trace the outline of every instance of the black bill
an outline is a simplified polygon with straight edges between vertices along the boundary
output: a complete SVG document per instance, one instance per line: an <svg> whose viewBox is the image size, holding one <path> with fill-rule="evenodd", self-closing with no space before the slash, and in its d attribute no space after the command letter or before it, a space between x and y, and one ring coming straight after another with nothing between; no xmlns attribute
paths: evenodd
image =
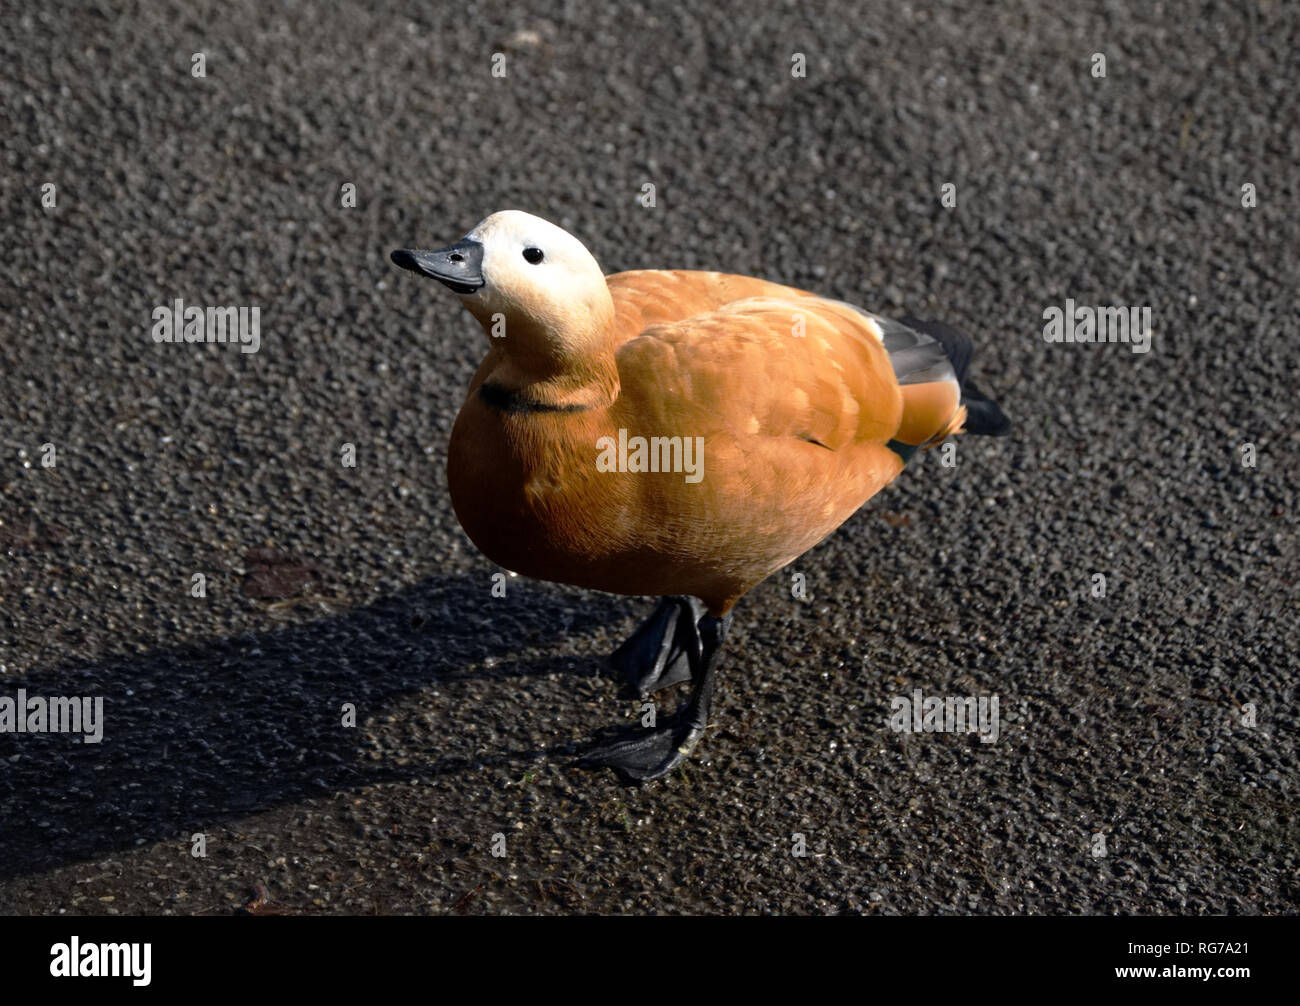
<svg viewBox="0 0 1300 1006"><path fill-rule="evenodd" d="M402 268L437 280L462 296L472 294L486 285L481 270L484 250L481 243L466 238L446 248L432 251L412 250L397 250L391 253L391 260Z"/></svg>

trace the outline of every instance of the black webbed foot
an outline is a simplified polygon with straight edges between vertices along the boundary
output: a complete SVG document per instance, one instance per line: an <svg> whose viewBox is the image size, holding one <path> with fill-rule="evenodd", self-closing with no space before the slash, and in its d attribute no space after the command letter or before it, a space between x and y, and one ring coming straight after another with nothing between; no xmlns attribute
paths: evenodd
<svg viewBox="0 0 1300 1006"><path fill-rule="evenodd" d="M698 622L707 612L702 602L690 597L672 596L662 598L650 616L609 658L610 665L624 678L627 692L634 698L644 698L656 691L689 679L691 672L687 651L690 646L698 647Z"/></svg>
<svg viewBox="0 0 1300 1006"><path fill-rule="evenodd" d="M638 782L656 780L668 774L688 757L703 732L702 728L691 726L681 714L676 714L656 729L629 728L613 739L586 752L579 761L580 766L593 768L606 766L614 769L625 778Z"/></svg>

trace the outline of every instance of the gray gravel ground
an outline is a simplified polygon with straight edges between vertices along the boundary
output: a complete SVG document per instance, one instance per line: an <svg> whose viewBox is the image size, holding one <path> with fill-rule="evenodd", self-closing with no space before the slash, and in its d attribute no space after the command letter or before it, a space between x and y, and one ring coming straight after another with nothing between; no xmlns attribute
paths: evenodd
<svg viewBox="0 0 1300 1006"><path fill-rule="evenodd" d="M0 911L12 913L230 913L263 884L271 910L298 913L1295 913L1300 896L1297 790L1297 386L1300 382L1300 12L1286 3L997 3L666 5L141 3L69 4L0 4L0 236L0 694L104 695L105 741L90 746L65 735L0 735ZM444 447L482 338L450 293L394 269L390 248L447 244L492 210L513 207L548 216L583 237L605 268L710 268L765 276L893 313L909 310L969 327L981 347L974 370L1019 424L1010 440L962 439L953 470L929 454L793 569L807 575L811 601L795 601L785 575L761 585L738 608L709 737L681 774L638 789L570 764L585 740L636 714L600 665L650 605L521 579L491 598L492 567L462 535L444 490ZM178 297L190 305L260 305L262 349L154 344L150 312ZM1046 344L1042 312L1070 297L1082 304L1150 305L1153 349ZM999 695L1001 738L896 734L885 726L891 696ZM791 77L792 53L807 54L807 78ZM341 704L356 704L357 727L340 727ZM341 467L341 444L356 444L357 468ZM193 573L207 575L207 598L190 596ZM190 76L193 52L206 53L206 78Z"/></svg>

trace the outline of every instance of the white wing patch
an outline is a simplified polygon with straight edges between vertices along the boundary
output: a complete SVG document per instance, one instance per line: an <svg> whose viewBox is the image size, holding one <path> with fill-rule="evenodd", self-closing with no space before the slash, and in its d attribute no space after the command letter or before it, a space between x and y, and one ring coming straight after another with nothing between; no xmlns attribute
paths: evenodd
<svg viewBox="0 0 1300 1006"><path fill-rule="evenodd" d="M842 301L829 298L817 298L824 302L846 309L851 312L859 319L865 322L868 330L883 347L884 341L883 333L874 315L855 305Z"/></svg>

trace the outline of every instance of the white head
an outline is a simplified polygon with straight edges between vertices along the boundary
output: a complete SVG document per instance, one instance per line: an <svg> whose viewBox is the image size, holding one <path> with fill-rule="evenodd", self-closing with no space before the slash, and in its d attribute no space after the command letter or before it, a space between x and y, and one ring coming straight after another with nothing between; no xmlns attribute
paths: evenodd
<svg viewBox="0 0 1300 1006"><path fill-rule="evenodd" d="M571 365L571 358L598 353L607 341L614 309L603 274L596 260L579 240L556 225L527 213L511 210L494 213L480 222L460 242L436 251L395 251L391 259L405 269L437 279L456 293L490 336L504 324L504 337L492 340L509 356L525 366L529 361L546 369Z"/></svg>

